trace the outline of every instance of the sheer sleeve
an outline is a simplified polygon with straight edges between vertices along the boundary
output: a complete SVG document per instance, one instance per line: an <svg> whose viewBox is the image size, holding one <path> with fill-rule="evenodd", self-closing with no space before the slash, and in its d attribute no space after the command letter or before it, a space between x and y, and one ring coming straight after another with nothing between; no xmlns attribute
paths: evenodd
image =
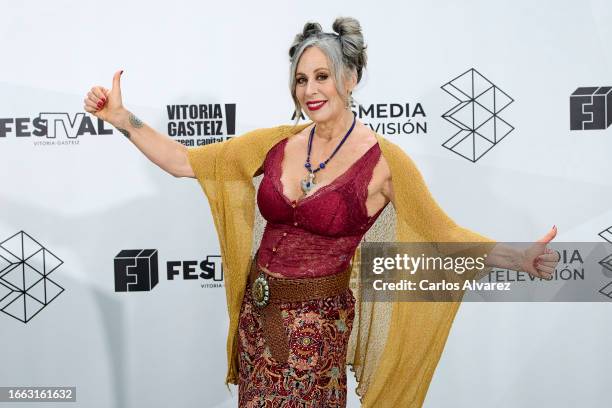
<svg viewBox="0 0 612 408"><path fill-rule="evenodd" d="M229 139L222 142L218 142L196 147L188 148L188 159L196 179L200 182L207 179L214 179L217 160L222 154L222 152L226 146L232 139Z"/></svg>
<svg viewBox="0 0 612 408"><path fill-rule="evenodd" d="M389 162L395 194L394 206L398 212L397 240L405 242L427 242L436 243L440 248L440 252L453 251L459 248L465 250L467 246L448 245L444 247L445 243L455 243L474 244L467 251L462 251L464 255L469 253L478 254L487 253L497 244L494 240L474 231L459 225L440 207L427 186L423 177L412 159L398 146L388 141L384 141L389 153L397 159ZM480 271L474 270L463 275L462 279L479 279L490 271L490 267Z"/></svg>

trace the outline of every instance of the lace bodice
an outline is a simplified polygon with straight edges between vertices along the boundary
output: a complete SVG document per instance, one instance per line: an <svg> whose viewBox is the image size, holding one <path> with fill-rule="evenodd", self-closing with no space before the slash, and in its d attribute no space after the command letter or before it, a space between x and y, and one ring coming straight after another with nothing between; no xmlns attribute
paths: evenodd
<svg viewBox="0 0 612 408"><path fill-rule="evenodd" d="M287 139L283 139L269 151L263 165L264 175L257 194L257 204L262 215L267 221L257 256L257 263L273 272L289 277L317 277L341 272L348 266L356 248L364 235L384 209L384 207L371 216L367 215L366 203L368 186L375 166L381 154L379 145L375 144L344 172L330 183L320 188L307 197L292 201L285 196L281 180L281 166Z"/></svg>

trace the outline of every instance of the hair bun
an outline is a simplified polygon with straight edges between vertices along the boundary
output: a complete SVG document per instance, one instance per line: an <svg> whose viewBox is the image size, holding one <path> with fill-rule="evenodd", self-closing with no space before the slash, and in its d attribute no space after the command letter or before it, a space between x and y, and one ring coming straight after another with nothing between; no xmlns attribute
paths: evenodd
<svg viewBox="0 0 612 408"><path fill-rule="evenodd" d="M367 54L366 50L367 46L365 45L360 23L355 18L349 17L337 17L332 26L333 30L338 34L344 58L356 69L358 81L361 80L363 69L367 64Z"/></svg>
<svg viewBox="0 0 612 408"><path fill-rule="evenodd" d="M333 24L332 29L340 36L356 34L361 35L361 27L359 21L351 17L337 17Z"/></svg>
<svg viewBox="0 0 612 408"><path fill-rule="evenodd" d="M320 24L316 22L307 22L304 26L302 33L297 34L294 39L293 43L289 50L289 55L291 59L296 51L299 45L306 39L312 36L317 34L322 33L322 28Z"/></svg>
<svg viewBox="0 0 612 408"><path fill-rule="evenodd" d="M303 38L305 39L313 35L315 35L322 32L322 28L320 24L316 22L308 22L304 25L303 32Z"/></svg>

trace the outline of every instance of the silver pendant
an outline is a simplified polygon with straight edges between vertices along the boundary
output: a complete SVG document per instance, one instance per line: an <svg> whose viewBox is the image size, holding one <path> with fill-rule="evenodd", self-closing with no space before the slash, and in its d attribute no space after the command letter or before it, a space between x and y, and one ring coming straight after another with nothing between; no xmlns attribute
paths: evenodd
<svg viewBox="0 0 612 408"><path fill-rule="evenodd" d="M313 187L315 183L316 185L315 178L315 174L311 172L309 172L309 173L305 178L301 180L301 188L304 194L307 194Z"/></svg>

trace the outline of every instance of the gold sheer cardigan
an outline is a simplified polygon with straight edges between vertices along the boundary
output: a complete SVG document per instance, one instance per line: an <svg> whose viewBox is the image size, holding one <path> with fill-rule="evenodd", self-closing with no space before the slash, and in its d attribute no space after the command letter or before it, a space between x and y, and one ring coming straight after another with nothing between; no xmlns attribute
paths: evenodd
<svg viewBox="0 0 612 408"><path fill-rule="evenodd" d="M355 317L347 354L347 363L353 371L358 384L356 391L364 407L418 407L422 405L434 372L441 355L460 302L362 302L360 290L353 290L356 300ZM265 222L259 213L256 203L256 189L262 175L255 176L271 147L283 139L295 135L313 122L295 126L287 125L258 129L222 142L188 149L188 156L195 175L208 200L219 241L224 275L229 323L227 342L228 368L225 385L238 383L238 320L251 260L259 244ZM473 242L494 243L490 239L457 225L435 202L416 166L400 147L376 134L380 149L390 168L395 199L382 213L364 237L367 241L404 242ZM351 287L359 287L359 271L360 243L354 255Z"/></svg>

